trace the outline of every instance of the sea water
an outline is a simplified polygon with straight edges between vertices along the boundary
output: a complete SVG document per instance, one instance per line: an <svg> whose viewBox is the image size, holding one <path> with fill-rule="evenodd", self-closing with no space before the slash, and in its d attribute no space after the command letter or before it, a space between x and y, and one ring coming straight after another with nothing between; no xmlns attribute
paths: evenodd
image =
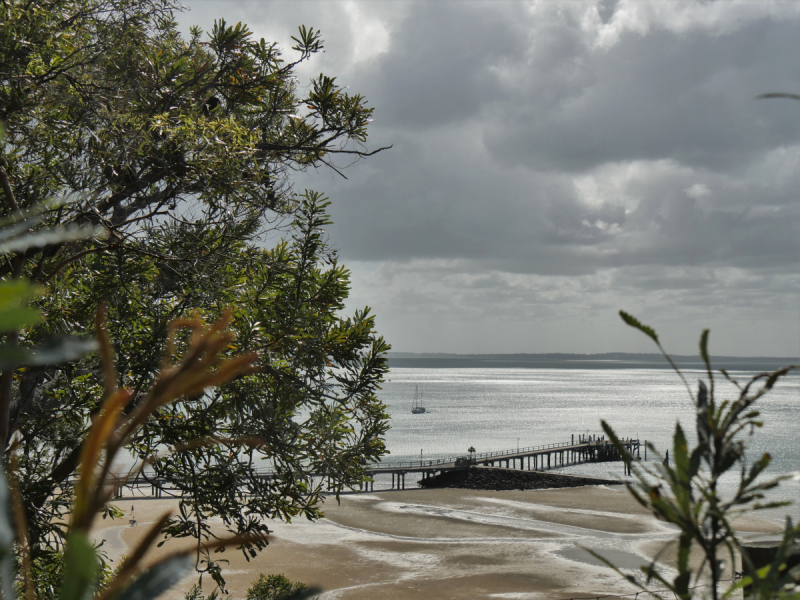
<svg viewBox="0 0 800 600"><path fill-rule="evenodd" d="M695 407L685 386L673 371L662 369L575 369L393 368L379 395L391 416L386 442L390 453L383 462L433 459L466 454L471 446L479 453L571 441L573 435L603 435L601 420L607 421L619 436L651 441L662 456L668 449L672 455L672 437L677 422L681 423L691 444L695 438ZM783 379L754 406L761 411L763 427L744 437L748 446L747 459L751 463L767 451L772 458L768 476L789 475L800 469L800 376L791 375ZM624 479L622 462L577 465L564 468L560 472ZM770 499L793 501L800 496L800 483L790 479L770 494ZM719 376L716 393L717 400L736 398L738 390ZM800 515L800 508L794 506L766 512L774 520L782 520L784 514ZM722 495L733 494L739 473L731 473L723 480ZM688 370L684 374L694 392L704 372ZM418 387L426 414L412 414L411 409ZM757 372L731 370L730 376L744 383ZM379 480L376 487L384 487L389 483ZM650 451L648 461L658 460ZM415 485L407 478L406 487Z"/></svg>

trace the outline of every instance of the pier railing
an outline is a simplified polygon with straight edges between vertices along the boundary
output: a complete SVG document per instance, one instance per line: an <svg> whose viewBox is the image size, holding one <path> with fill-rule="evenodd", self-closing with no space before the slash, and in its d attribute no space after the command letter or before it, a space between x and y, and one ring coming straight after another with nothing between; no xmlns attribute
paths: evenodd
<svg viewBox="0 0 800 600"><path fill-rule="evenodd" d="M370 472L392 471L404 469L418 469L433 468L444 465L455 465L467 461L472 464L494 459L501 459L505 457L517 457L569 448L596 447L608 445L610 441L602 439L584 439L576 441L562 442L533 446L521 447L488 452L456 455L425 459L411 459L396 461L385 461L373 463L366 466L365 471ZM161 486L167 481L156 476L146 470L131 478L120 477L118 486L138 487L149 485ZM278 473L274 467L263 467L255 470L255 476L265 478L272 478ZM629 438L621 440L624 445L639 444L639 440Z"/></svg>
<svg viewBox="0 0 800 600"><path fill-rule="evenodd" d="M504 450L470 454L464 454L439 458L405 460L401 461L383 461L368 465L366 470L383 469L395 469L407 467L412 468L452 464L458 460L467 458L472 462L480 462L481 460L524 454L531 454L536 452L577 446L610 444L609 440L585 440L577 442L563 442L534 446L515 448ZM622 443L629 444L637 440L625 439Z"/></svg>

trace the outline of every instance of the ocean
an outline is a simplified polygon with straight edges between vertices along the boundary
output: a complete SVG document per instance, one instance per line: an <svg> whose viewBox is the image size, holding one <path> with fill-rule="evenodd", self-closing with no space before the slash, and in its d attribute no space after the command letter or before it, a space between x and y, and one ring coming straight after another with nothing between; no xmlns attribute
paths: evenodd
<svg viewBox="0 0 800 600"><path fill-rule="evenodd" d="M675 423L680 421L690 440L694 439L695 418L694 407L685 387L673 371L661 368L610 368L606 363L599 368L414 368L393 366L380 394L391 416L391 427L385 439L390 453L383 462L439 458L467 453L471 445L479 453L570 441L572 435L602 435L601 420L606 420L620 437L630 437L651 442L661 454L671 447ZM800 470L800 376L793 374L782 380L754 406L761 411L764 425L746 437L748 462L757 459L765 451L773 457L768 476L788 475ZM622 462L578 465L557 470L561 472L623 479ZM770 494L770 499L792 501L798 498L800 483L790 479ZM737 389L720 376L717 382L717 400L735 398ZM798 505L764 512L771 520L782 521L787 512L796 519L800 514ZM683 372L694 390L705 371L689 369ZM427 413L412 414L411 409L417 387ZM723 480L722 494L731 494L735 488L738 473ZM734 369L729 375L742 382L758 372ZM376 489L386 487L388 482L377 480ZM649 452L648 461L658 459Z"/></svg>

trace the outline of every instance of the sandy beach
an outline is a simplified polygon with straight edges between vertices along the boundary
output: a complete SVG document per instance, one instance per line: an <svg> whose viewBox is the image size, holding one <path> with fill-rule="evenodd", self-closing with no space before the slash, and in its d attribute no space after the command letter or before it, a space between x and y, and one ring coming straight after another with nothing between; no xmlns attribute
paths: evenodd
<svg viewBox="0 0 800 600"><path fill-rule="evenodd" d="M270 547L248 563L240 552L230 549L221 556L231 561L223 570L233 598L243 599L250 584L261 573L282 573L291 579L321 587L323 599L426 598L466 599L470 598L544 599L555 600L615 593L622 594L637 590L581 547L597 551L631 574L674 538L676 532L653 518L629 496L622 486L595 486L552 490L514 491L486 491L446 489L392 491L344 495L339 505L333 497L324 504L326 519L313 523L301 519L290 524L271 521ZM128 514L133 504L138 526L131 527L127 520L99 522L95 538L105 539L110 558L117 559L144 534L147 525L176 504L174 500L125 498L116 504ZM736 524L744 537L753 538L773 534L780 529L772 523L751 517ZM163 597L169 600L180 600L197 578L192 573ZM169 542L159 553L183 543ZM214 589L207 580L204 591Z"/></svg>

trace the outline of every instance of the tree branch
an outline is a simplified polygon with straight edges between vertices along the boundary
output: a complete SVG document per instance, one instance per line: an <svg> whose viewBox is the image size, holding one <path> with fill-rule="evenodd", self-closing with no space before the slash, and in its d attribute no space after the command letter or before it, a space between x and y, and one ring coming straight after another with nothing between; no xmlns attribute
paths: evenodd
<svg viewBox="0 0 800 600"><path fill-rule="evenodd" d="M52 279L60 270L69 264L87 255L108 250L120 246L122 242L122 238L117 238L117 241L111 244L86 250L73 255L59 262L51 272L39 283L46 283Z"/></svg>
<svg viewBox="0 0 800 600"><path fill-rule="evenodd" d="M330 154L346 154L357 155L361 157L370 157L384 150L391 149L393 145L382 147L370 152L330 148L322 146L296 146L265 143L257 145L260 150L275 151L302 152L322 152Z"/></svg>

